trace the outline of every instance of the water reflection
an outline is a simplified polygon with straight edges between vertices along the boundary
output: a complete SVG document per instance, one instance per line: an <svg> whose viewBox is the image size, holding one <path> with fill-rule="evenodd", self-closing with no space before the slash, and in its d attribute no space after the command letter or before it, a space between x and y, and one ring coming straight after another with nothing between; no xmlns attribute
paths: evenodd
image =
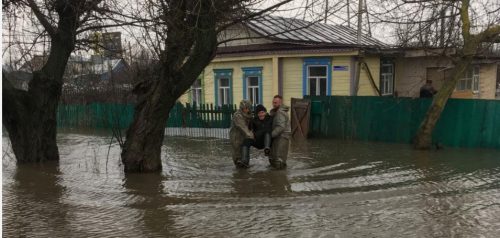
<svg viewBox="0 0 500 238"><path fill-rule="evenodd" d="M126 193L130 199L125 206L142 211L142 216L138 220L142 222L145 230L143 234L148 234L148 237L169 237L174 235L171 231L174 223L172 212L168 210L167 205L172 204L173 200L165 195L163 183L164 177L159 174L132 174L125 177L123 185Z"/></svg>
<svg viewBox="0 0 500 238"><path fill-rule="evenodd" d="M4 187L4 192L12 196L4 196L3 208L4 212L3 221L3 228L4 236L9 237L36 237L63 236L67 234L68 220L68 206L62 201L66 194L66 188L60 185L60 174L58 163L54 162L48 162L40 165L36 164L18 164L13 176L14 183L12 187Z"/></svg>
<svg viewBox="0 0 500 238"><path fill-rule="evenodd" d="M236 170L233 174L232 184L235 196L250 197L257 196L262 197L285 196L292 192L290 183L289 183L286 170L270 170L260 171Z"/></svg>
<svg viewBox="0 0 500 238"><path fill-rule="evenodd" d="M162 152L164 171L160 174L133 174L125 176L119 163L119 145L109 144L109 136L73 134L59 135L61 155L60 164L28 165L17 165L4 158L3 177L3 231L6 237L252 237L430 237L476 236L498 237L500 222L500 151L447 149L440 151L416 152L407 145L327 140L312 140L291 146L287 170L272 170L263 154L255 153L249 170L238 170L232 165L229 142L222 140L167 138Z"/></svg>

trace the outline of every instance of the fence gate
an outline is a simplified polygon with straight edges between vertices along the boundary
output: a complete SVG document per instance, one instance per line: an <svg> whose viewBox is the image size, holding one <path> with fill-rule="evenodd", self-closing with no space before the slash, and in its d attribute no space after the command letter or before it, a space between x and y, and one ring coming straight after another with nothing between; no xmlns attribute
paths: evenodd
<svg viewBox="0 0 500 238"><path fill-rule="evenodd" d="M293 140L302 140L307 139L309 128L309 120L311 107L311 103L309 99L305 99L291 98L291 132Z"/></svg>

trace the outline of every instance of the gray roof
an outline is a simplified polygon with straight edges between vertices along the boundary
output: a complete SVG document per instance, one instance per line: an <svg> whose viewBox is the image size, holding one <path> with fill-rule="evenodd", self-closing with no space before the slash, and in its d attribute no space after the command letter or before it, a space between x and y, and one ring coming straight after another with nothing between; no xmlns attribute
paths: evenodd
<svg viewBox="0 0 500 238"><path fill-rule="evenodd" d="M381 47L388 47L388 45L376 39L365 34L363 34L361 41L361 45L357 45L357 30L344 26L327 24L316 22L310 22L303 20L273 16L264 16L245 22L245 25L258 34L270 40L282 42L294 42L304 44L318 44L338 46L346 46Z"/></svg>

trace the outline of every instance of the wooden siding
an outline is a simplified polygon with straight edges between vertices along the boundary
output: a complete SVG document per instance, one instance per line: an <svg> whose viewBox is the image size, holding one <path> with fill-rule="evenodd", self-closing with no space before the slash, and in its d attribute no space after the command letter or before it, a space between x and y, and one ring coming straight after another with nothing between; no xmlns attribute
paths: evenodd
<svg viewBox="0 0 500 238"><path fill-rule="evenodd" d="M302 98L303 96L302 87L303 89L303 74L302 70L303 66L303 58L283 58L283 95L284 101L286 105L290 105L291 101L291 98Z"/></svg>
<svg viewBox="0 0 500 238"><path fill-rule="evenodd" d="M358 96L377 96L377 94L370 81L368 72L365 70L361 70L359 84ZM371 56L365 58L365 62L366 62L370 70L374 80L376 86L379 87L380 79L380 58L378 57Z"/></svg>
<svg viewBox="0 0 500 238"><path fill-rule="evenodd" d="M334 56L332 59L332 95L336 95L349 96L350 94L350 81L352 69L351 68L351 56ZM341 71L339 70L335 70L335 66L347 67Z"/></svg>
<svg viewBox="0 0 500 238"><path fill-rule="evenodd" d="M481 95L479 95L481 99L495 99L496 88L497 70L498 65L496 64L492 64L488 65L481 65L479 74L480 94Z"/></svg>

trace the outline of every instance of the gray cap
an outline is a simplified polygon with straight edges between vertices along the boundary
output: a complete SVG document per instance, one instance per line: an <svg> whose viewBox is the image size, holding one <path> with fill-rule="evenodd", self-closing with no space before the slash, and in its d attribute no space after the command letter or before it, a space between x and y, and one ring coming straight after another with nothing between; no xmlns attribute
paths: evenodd
<svg viewBox="0 0 500 238"><path fill-rule="evenodd" d="M238 108L242 109L246 108L250 109L252 105L252 104L250 100L241 100L240 103L240 107Z"/></svg>

